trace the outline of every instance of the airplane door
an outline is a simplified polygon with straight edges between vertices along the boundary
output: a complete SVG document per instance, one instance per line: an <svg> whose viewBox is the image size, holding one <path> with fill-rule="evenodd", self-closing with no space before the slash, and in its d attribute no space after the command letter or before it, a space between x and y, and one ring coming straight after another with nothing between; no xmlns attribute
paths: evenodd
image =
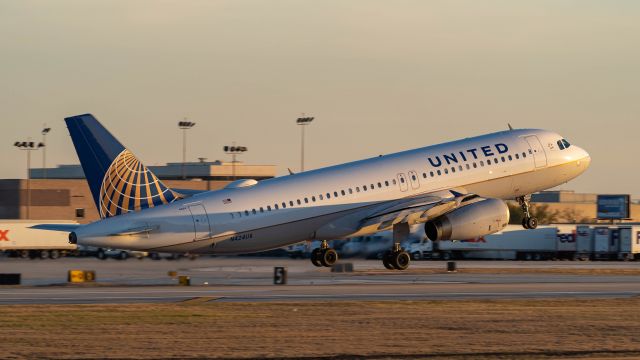
<svg viewBox="0 0 640 360"><path fill-rule="evenodd" d="M547 160L545 152L543 147L540 141L537 136L534 135L530 136L526 136L525 139L529 145L531 150L532 150L535 164L535 167L538 168L543 167L547 165Z"/></svg>
<svg viewBox="0 0 640 360"><path fill-rule="evenodd" d="M207 214L204 205L200 204L193 204L188 206L188 208L192 216L193 221L194 225L194 241L201 238L208 236L211 232L210 226Z"/></svg>
<svg viewBox="0 0 640 360"><path fill-rule="evenodd" d="M409 178L409 180L411 184L412 189L418 189L420 186L419 180L417 172L412 170L408 172Z"/></svg>
<svg viewBox="0 0 640 360"><path fill-rule="evenodd" d="M398 181L400 188L401 191L404 192L408 190L408 185L406 175L403 173L399 173L397 176Z"/></svg>

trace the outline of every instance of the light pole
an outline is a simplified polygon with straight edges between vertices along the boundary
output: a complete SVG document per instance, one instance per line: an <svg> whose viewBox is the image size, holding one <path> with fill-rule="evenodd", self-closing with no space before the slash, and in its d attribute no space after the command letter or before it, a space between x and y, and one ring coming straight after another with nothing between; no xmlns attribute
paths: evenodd
<svg viewBox="0 0 640 360"><path fill-rule="evenodd" d="M247 147L241 146L236 146L234 141L233 146L224 146L223 149L226 154L231 154L232 156L232 180L235 181L236 179L236 156L241 154L247 151Z"/></svg>
<svg viewBox="0 0 640 360"><path fill-rule="evenodd" d="M304 170L304 166L305 144L305 127L311 123L314 119L314 117L303 117L305 116L297 118L296 123L296 124L301 126L301 162L300 171L303 172Z"/></svg>
<svg viewBox="0 0 640 360"><path fill-rule="evenodd" d="M31 151L37 150L45 146L44 142L36 143L32 141L16 141L13 145L21 150L27 150L27 209L26 218L30 220L31 193L30 175Z"/></svg>
<svg viewBox="0 0 640 360"><path fill-rule="evenodd" d="M183 180L186 179L185 165L186 161L186 142L187 138L186 135L186 131L196 125L196 123L195 122L185 121L187 120L185 117L184 121L181 121L178 123L179 129L183 130L183 154L181 170L182 178Z"/></svg>
<svg viewBox="0 0 640 360"><path fill-rule="evenodd" d="M45 179L47 178L46 159L46 136L51 130L51 128L46 127L46 124L44 124L44 127L41 133L43 137L42 139L43 149L43 166L42 164L43 170L43 178Z"/></svg>

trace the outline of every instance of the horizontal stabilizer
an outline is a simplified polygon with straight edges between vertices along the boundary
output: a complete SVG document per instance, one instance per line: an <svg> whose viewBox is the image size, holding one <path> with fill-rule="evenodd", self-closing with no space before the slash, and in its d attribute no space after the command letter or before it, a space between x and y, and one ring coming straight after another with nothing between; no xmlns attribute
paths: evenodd
<svg viewBox="0 0 640 360"><path fill-rule="evenodd" d="M82 225L79 224L40 224L36 225L29 227L33 229L44 230L54 231L67 232L72 232L76 230L76 229Z"/></svg>

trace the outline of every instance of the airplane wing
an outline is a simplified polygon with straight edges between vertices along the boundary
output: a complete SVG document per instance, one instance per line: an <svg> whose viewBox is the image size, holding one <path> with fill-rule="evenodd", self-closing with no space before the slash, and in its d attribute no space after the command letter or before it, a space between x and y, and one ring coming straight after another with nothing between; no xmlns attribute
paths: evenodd
<svg viewBox="0 0 640 360"><path fill-rule="evenodd" d="M365 218L361 221L361 229L368 229L372 228L376 231L383 231L391 228L394 224L404 222L409 223L410 225L424 222L446 213L454 209L471 200L479 198L477 194L472 194L455 190L444 190L437 192L396 200L376 208Z"/></svg>
<svg viewBox="0 0 640 360"><path fill-rule="evenodd" d="M46 230L54 231L67 232L72 232L76 230L76 229L82 225L79 224L40 224L36 225L29 227L33 229Z"/></svg>

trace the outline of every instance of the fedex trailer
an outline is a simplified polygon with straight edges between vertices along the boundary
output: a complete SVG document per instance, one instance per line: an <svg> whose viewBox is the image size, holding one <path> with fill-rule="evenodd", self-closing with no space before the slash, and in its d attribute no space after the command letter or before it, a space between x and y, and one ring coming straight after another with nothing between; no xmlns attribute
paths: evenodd
<svg viewBox="0 0 640 360"><path fill-rule="evenodd" d="M619 232L619 246L618 259L623 260L636 260L640 259L640 226L620 226L618 230Z"/></svg>
<svg viewBox="0 0 640 360"><path fill-rule="evenodd" d="M0 250L11 255L26 258L50 258L54 259L59 257L67 252L76 250L76 244L69 244L68 233L63 232L34 229L30 228L35 225L51 223L60 224L77 224L77 222L56 220L55 221L13 220L0 220Z"/></svg>

